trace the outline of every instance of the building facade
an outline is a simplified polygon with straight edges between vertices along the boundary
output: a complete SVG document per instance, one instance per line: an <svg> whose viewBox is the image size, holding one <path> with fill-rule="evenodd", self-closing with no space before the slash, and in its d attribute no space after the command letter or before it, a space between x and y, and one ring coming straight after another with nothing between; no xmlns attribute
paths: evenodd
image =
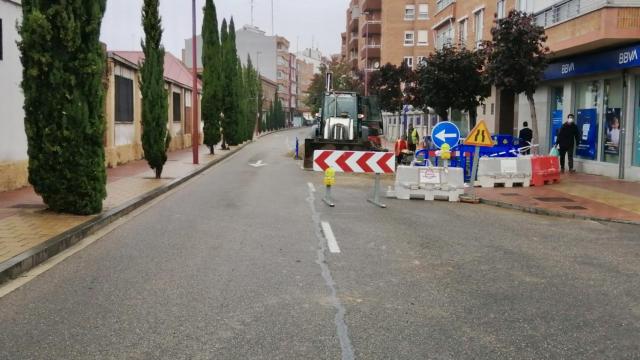
<svg viewBox="0 0 640 360"><path fill-rule="evenodd" d="M0 126L0 191L18 188L28 184L28 171L27 139L24 129L24 116L23 107L24 99L21 87L22 75L22 66L20 62L20 55L17 43L19 36L15 24L21 22L22 12L20 1L16 0L0 0L0 99L2 111Z"/></svg>
<svg viewBox="0 0 640 360"><path fill-rule="evenodd" d="M640 1L614 0L605 1L595 0L544 1L523 1L526 10L534 13L538 24L545 27L548 38L547 43L553 53L553 60L543 75L544 82L535 92L536 109L539 125L541 151L547 152L554 142L557 131L568 114L574 114L582 136L576 150L577 171L640 181ZM530 118L529 106L524 96L518 96L516 100L517 127Z"/></svg>

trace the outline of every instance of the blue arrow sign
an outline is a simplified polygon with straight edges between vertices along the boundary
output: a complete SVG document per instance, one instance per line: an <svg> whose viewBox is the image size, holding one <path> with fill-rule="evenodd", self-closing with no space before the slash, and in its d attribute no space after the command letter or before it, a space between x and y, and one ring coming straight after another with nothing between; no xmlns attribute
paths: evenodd
<svg viewBox="0 0 640 360"><path fill-rule="evenodd" d="M460 131L454 123L450 122L440 122L432 129L431 138L433 143L437 148L441 148L443 144L447 144L453 149L458 145L460 138Z"/></svg>

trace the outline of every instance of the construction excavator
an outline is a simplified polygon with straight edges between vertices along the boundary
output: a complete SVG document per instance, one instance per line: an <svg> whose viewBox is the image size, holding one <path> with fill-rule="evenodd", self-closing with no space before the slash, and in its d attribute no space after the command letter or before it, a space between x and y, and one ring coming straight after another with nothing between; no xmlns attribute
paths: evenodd
<svg viewBox="0 0 640 360"><path fill-rule="evenodd" d="M315 150L380 151L385 151L381 145L381 136L383 132L383 126L382 117L377 98L372 96L366 97L360 95L355 92L336 91L332 90L332 73L328 72L326 78L326 87L321 109L319 122L313 128L313 137L305 139L304 156L304 169L313 169L313 154Z"/></svg>

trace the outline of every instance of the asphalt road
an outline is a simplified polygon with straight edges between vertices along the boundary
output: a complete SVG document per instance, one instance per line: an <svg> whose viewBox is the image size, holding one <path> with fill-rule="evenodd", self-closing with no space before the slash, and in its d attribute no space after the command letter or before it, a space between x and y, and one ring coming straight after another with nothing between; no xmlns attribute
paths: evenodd
<svg viewBox="0 0 640 360"><path fill-rule="evenodd" d="M322 203L321 174L304 171L286 155L295 132L284 132L263 138L186 185L114 231L0 300L0 359L640 359L640 229L634 226L550 218L478 205L388 200L389 209L379 209L365 202L373 180L365 176L340 176L334 191L337 206L331 210ZM330 223L341 253L330 253L320 222ZM259 159L268 165L252 167Z"/></svg>

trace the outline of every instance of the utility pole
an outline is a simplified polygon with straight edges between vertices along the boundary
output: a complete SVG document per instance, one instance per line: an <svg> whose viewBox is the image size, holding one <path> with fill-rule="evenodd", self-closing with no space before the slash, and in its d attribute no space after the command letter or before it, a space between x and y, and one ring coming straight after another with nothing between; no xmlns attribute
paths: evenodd
<svg viewBox="0 0 640 360"><path fill-rule="evenodd" d="M364 68L365 74L365 97L368 96L369 91L368 80L369 71L368 67L369 61L368 54L369 44L368 40L369 36L369 20L368 18L369 12L364 12L366 24L365 29L366 32L365 37L365 64Z"/></svg>
<svg viewBox="0 0 640 360"><path fill-rule="evenodd" d="M199 164L199 132L198 109L198 96L199 98L198 89L197 64L197 52L196 29L196 0L192 0L192 54L192 75L193 79L192 98L192 140L193 164Z"/></svg>
<svg viewBox="0 0 640 360"><path fill-rule="evenodd" d="M275 34L274 25L274 5L273 0L271 0L271 20L272 32L272 36L276 35Z"/></svg>
<svg viewBox="0 0 640 360"><path fill-rule="evenodd" d="M254 26L254 0L251 0L251 26Z"/></svg>

